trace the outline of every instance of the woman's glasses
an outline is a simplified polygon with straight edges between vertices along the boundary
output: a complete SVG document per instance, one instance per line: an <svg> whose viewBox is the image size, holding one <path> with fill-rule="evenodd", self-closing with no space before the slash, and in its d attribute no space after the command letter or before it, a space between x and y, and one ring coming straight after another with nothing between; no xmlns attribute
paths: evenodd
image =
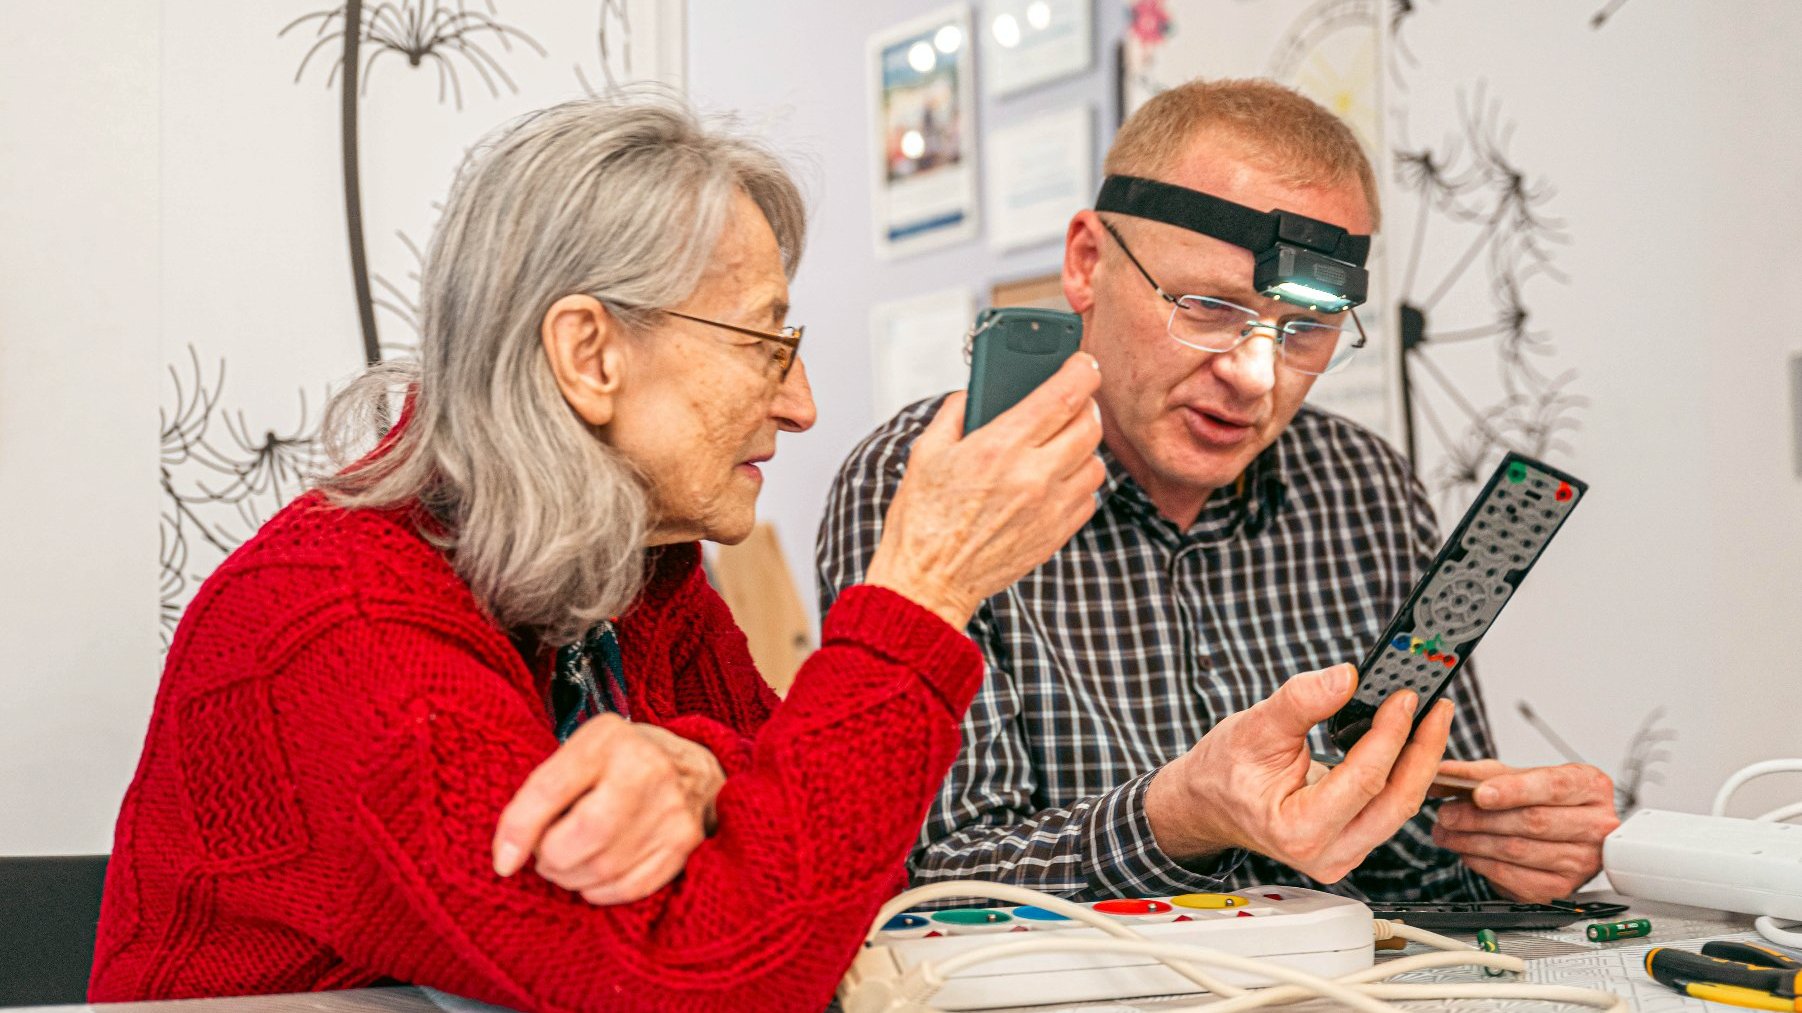
<svg viewBox="0 0 1802 1013"><path fill-rule="evenodd" d="M672 310L662 310L669 315L750 336L775 345L775 349L772 355L772 361L778 369L778 382L784 382L798 357L798 351L804 331L804 326L787 326L776 332L765 331L735 325Z"/></svg>

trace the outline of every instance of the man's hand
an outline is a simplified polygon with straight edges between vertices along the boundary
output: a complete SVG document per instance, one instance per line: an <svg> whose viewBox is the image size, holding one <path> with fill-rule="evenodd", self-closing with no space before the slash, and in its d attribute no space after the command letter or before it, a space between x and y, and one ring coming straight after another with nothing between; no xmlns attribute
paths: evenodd
<svg viewBox="0 0 1802 1013"><path fill-rule="evenodd" d="M1440 765L1444 774L1482 781L1469 801L1451 801L1441 807L1433 836L1438 845L1459 854L1466 865L1489 880L1505 897L1535 904L1563 898L1578 889L1602 868L1602 840L1619 825L1611 779L1598 768L1583 764L1517 769L1487 758L1475 761L1446 761Z"/></svg>
<svg viewBox="0 0 1802 1013"><path fill-rule="evenodd" d="M1310 783L1309 730L1339 710L1349 700L1357 679L1352 665L1342 665L1292 678L1267 699L1218 723L1184 756L1164 767L1148 786L1144 808L1159 845L1174 858L1191 862L1237 846L1262 854L1326 883L1342 879L1418 811L1444 750L1452 718L1451 702L1441 701L1408 738L1417 698L1411 691L1393 695L1379 709L1368 732L1353 747L1342 764Z"/></svg>
<svg viewBox="0 0 1802 1013"><path fill-rule="evenodd" d="M613 714L600 714L584 723L560 748L534 770L501 814L493 843L495 872L510 877L532 856L539 875L597 905L626 903L647 897L674 879L714 825L713 803L726 778L718 762L708 749L652 725L629 722Z"/></svg>

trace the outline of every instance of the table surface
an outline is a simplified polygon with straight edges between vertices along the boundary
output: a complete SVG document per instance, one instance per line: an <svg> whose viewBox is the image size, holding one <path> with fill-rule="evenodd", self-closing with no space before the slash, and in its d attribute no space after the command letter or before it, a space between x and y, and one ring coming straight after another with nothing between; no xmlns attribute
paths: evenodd
<svg viewBox="0 0 1802 1013"><path fill-rule="evenodd" d="M1639 967L1649 946L1749 933L1752 917L1663 904L1632 901L1631 911L1618 917L1650 917L1654 931L1647 937L1610 943L1592 943L1586 939L1581 920L1563 929L1499 932L1501 950L1528 961L1527 981L1597 988L1624 996L1633 1009L1653 1013L1733 1009L1679 995L1649 979ZM397 987L300 994L38 1008L33 1013L278 1013L492 1013L498 1008L427 989ZM1022 1007L996 1013L1163 1013L1188 1009L1203 1009L1215 1000L1206 996L1185 996L1070 1005ZM1583 1007L1519 1000L1440 1000L1396 1003L1405 1009L1574 1011ZM1496 982L1475 968L1443 968L1410 973L1393 980L1412 983ZM1336 1008L1323 1000L1287 1005L1282 1009L1312 1013ZM1594 894L1582 899L1628 901L1608 894ZM1385 950L1378 955L1379 962L1402 954Z"/></svg>

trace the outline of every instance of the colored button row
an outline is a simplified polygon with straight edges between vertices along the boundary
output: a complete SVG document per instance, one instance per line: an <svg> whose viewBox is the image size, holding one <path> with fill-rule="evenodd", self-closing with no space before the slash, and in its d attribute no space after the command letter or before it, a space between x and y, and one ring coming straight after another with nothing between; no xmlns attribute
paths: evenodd
<svg viewBox="0 0 1802 1013"><path fill-rule="evenodd" d="M898 914L883 925L882 932L893 938L908 938L1027 931L1034 927L1031 923L1051 927L1050 923L1075 924L1064 915L1035 905L1006 909L986 908L945 910L928 914ZM1124 921L1185 921L1191 918L1177 909L1222 911L1236 909L1239 916L1250 916L1251 899L1239 894L1189 893L1164 900L1150 899L1110 899L1088 905L1091 909ZM1285 899L1278 892L1262 895L1271 900Z"/></svg>

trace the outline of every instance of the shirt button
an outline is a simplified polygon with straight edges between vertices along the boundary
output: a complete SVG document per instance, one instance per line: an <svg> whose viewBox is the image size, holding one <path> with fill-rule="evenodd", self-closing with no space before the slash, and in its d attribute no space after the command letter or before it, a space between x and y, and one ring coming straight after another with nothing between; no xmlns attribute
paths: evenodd
<svg viewBox="0 0 1802 1013"><path fill-rule="evenodd" d="M1211 656L1203 655L1197 657L1197 664L1200 670L1205 671L1211 671L1214 665Z"/></svg>

